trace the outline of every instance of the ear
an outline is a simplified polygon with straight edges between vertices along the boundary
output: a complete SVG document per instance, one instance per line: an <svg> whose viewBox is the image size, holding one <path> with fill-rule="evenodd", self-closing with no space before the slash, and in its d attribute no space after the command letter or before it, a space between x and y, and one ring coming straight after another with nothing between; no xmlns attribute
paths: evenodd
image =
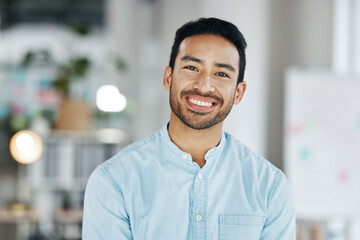
<svg viewBox="0 0 360 240"><path fill-rule="evenodd" d="M247 85L246 82L242 81L243 82L240 82L237 86L234 99L234 103L235 105L239 104L241 100L244 95L246 88Z"/></svg>
<svg viewBox="0 0 360 240"><path fill-rule="evenodd" d="M163 84L163 85L166 90L170 90L171 83L172 77L172 70L170 66L167 66L165 69L164 73Z"/></svg>

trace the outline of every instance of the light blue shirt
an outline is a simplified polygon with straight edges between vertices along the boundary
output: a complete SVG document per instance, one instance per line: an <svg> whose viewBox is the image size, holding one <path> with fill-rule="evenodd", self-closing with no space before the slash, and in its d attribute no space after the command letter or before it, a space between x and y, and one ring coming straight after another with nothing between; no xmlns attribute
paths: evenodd
<svg viewBox="0 0 360 240"><path fill-rule="evenodd" d="M207 239L234 240L238 239L249 240L257 239L272 240L295 240L295 220L293 198L287 181L283 173L269 162L256 154L227 133L223 133L219 145L209 150L205 155L206 164L201 168L192 161L191 155L180 150L170 139L166 124L160 131L141 141L132 144L125 148L112 158L97 167L88 180L85 196L83 224L83 240L97 239L173 240L198 240Z"/></svg>

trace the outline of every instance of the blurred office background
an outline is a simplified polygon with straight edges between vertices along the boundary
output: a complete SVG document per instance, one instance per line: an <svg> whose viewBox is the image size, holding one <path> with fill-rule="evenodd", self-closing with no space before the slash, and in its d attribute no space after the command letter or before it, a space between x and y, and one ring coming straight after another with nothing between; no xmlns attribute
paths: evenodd
<svg viewBox="0 0 360 240"><path fill-rule="evenodd" d="M165 0L0 0L0 239L81 239L81 226L83 195L87 179L92 170L128 143L142 138L157 130L169 120L168 93L162 87L163 70L167 64L175 30L187 21L203 17L215 16L233 22L243 33L248 42L245 78L248 86L243 102L234 108L225 123L225 129L285 172L293 188L297 208L299 240L322 239L359 239L360 193L360 154L358 149L360 145L360 72L360 0L258 0L254 1L234 0L217 1L213 0L183 1Z"/></svg>

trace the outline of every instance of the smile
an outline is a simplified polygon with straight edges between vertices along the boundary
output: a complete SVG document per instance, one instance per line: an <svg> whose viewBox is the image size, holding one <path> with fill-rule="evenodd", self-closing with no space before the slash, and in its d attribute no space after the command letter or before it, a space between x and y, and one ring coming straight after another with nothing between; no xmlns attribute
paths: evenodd
<svg viewBox="0 0 360 240"><path fill-rule="evenodd" d="M205 96L194 94L190 94L185 97L185 99L189 107L192 111L199 112L210 112L218 103L217 99L216 99L212 97Z"/></svg>
<svg viewBox="0 0 360 240"><path fill-rule="evenodd" d="M213 105L213 103L209 102L201 101L191 98L189 98L189 102L190 102L198 106L207 107L209 107Z"/></svg>

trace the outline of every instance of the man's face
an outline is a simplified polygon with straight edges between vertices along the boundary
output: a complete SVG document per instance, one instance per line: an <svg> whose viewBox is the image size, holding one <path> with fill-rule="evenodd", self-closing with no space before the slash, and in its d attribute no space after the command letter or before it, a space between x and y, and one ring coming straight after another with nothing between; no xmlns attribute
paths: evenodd
<svg viewBox="0 0 360 240"><path fill-rule="evenodd" d="M221 37L204 33L203 35L195 35L184 39L180 44L173 71L169 66L166 68L164 76L164 87L170 91L170 104L172 112L186 125L194 129L204 129L209 128L223 121L231 110L233 104L238 104L242 97L246 87L245 81L237 85L237 80L239 73L239 55L236 47L229 41Z"/></svg>

